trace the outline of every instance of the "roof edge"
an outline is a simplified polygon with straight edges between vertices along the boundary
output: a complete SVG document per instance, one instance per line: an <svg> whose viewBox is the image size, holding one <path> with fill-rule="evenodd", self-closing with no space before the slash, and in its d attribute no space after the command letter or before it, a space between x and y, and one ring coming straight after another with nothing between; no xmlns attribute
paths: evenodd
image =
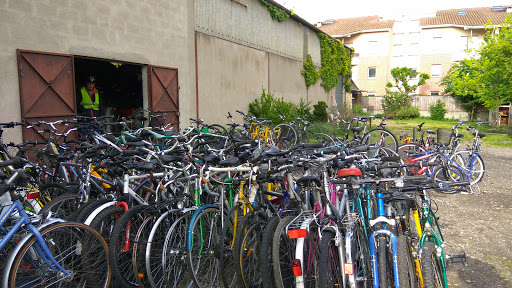
<svg viewBox="0 0 512 288"><path fill-rule="evenodd" d="M288 9L280 4L272 0L266 0L266 1L275 6L287 12L287 13L290 17L290 18L294 19L312 30L318 33L322 33L334 40L338 40L321 30L319 28L308 22L302 18L293 13ZM349 48L350 47L346 46L342 43L342 44L345 48Z"/></svg>
<svg viewBox="0 0 512 288"><path fill-rule="evenodd" d="M358 33L376 32L383 32L390 31L393 29L391 28L382 28L378 29L372 29L360 30L344 34L336 35L330 35L333 37L350 37L351 35L360 34Z"/></svg>

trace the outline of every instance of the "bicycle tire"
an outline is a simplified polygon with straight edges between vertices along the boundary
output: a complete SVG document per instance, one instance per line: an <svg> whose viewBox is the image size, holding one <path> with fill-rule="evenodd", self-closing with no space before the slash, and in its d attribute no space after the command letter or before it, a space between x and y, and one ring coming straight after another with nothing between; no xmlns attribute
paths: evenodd
<svg viewBox="0 0 512 288"><path fill-rule="evenodd" d="M43 207L49 203L55 198L56 198L65 194L72 194L67 187L59 183L48 183L50 184L41 185L39 189L40 196L38 199L43 205Z"/></svg>
<svg viewBox="0 0 512 288"><path fill-rule="evenodd" d="M65 220L69 220L72 215L78 210L81 205L86 204L81 201L82 196L78 194L64 194L52 200L39 211L39 214L42 215L47 212L52 212L52 217L56 218L60 218Z"/></svg>
<svg viewBox="0 0 512 288"><path fill-rule="evenodd" d="M92 212L100 206L106 203L111 201L112 200L104 199L91 199L91 200L84 205L83 204L84 207L80 209L80 211L73 220L80 223L84 223L85 221Z"/></svg>
<svg viewBox="0 0 512 288"><path fill-rule="evenodd" d="M370 145L370 151L374 147L378 146L390 148L392 150L397 151L399 145L397 140L393 133L386 129L376 128L378 129L373 129L369 131L363 136L362 140L362 144L366 145ZM380 142L382 137L383 143Z"/></svg>
<svg viewBox="0 0 512 288"><path fill-rule="evenodd" d="M342 255L339 254L339 250L335 243L335 234L331 231L325 231L320 242L320 247L319 270L324 272L319 274L319 286L317 286L321 288L340 287L345 287L343 280L343 267L340 266L340 260Z"/></svg>
<svg viewBox="0 0 512 288"><path fill-rule="evenodd" d="M192 274L192 278L196 287L202 288L205 287L219 286L223 285L222 281L218 275L220 252L219 254L220 236L221 230L220 209L211 207L201 211L193 221L189 227L189 231L187 231L187 242L191 241L191 247L187 249L188 266Z"/></svg>
<svg viewBox="0 0 512 288"><path fill-rule="evenodd" d="M193 283L191 272L188 266L186 245L186 238L188 225L193 214L191 210L174 222L167 233L165 239L162 254L163 279L166 287L191 287Z"/></svg>
<svg viewBox="0 0 512 288"><path fill-rule="evenodd" d="M377 258L378 264L379 287L388 287L388 281L391 281L391 278L388 277L389 272L388 269L388 259L389 253L387 245L387 241L386 237L383 235L377 239L378 247L378 260Z"/></svg>
<svg viewBox="0 0 512 288"><path fill-rule="evenodd" d="M89 226L99 232L109 245L111 234L117 221L122 215L125 211L124 207L118 207L112 206L114 207L109 207L100 212L93 220Z"/></svg>
<svg viewBox="0 0 512 288"><path fill-rule="evenodd" d="M260 272L259 260L262 234L265 222L260 221L253 224L248 221L245 222L250 225L243 225L244 229L248 226L247 232L238 234L239 236L243 235L243 237L238 237L234 247L234 258L238 274L241 276L238 282L240 287L261 287L262 283L262 275Z"/></svg>
<svg viewBox="0 0 512 288"><path fill-rule="evenodd" d="M286 227L295 217L291 216L287 216L282 218L276 228L273 239L272 248L272 255L274 278L275 284L277 288L292 287L295 283L295 277L292 271L291 266L292 261L295 254L295 240L290 239L286 233Z"/></svg>
<svg viewBox="0 0 512 288"><path fill-rule="evenodd" d="M452 164L445 164L435 168L433 172L432 177L436 183L446 183L448 184L454 182L462 181L466 180L467 174L456 166ZM461 192L454 188L455 189L435 189L435 191L446 194L453 194Z"/></svg>
<svg viewBox="0 0 512 288"><path fill-rule="evenodd" d="M137 287L137 281L133 272L132 258L133 256L133 246L135 239L136 233L148 214L150 214L154 211L152 207L143 205L139 205L131 208L122 215L115 225L111 235L109 246L109 260L110 258L112 272L114 277L118 283L125 287ZM126 236L130 237L127 240Z"/></svg>
<svg viewBox="0 0 512 288"><path fill-rule="evenodd" d="M453 155L449 158L454 161L467 172L470 176L470 186L478 183L482 180L485 173L485 167L484 162L480 155L476 155L474 162L472 156L470 160L471 151L464 150L458 151Z"/></svg>
<svg viewBox="0 0 512 288"><path fill-rule="evenodd" d="M22 287L25 285L32 285L35 280L42 288L48 281L48 285L55 286L58 282L60 287L109 287L111 276L111 272L109 268L108 247L105 241L98 232L86 225L80 223L68 222L64 222L46 227L40 232L52 254L59 264L67 271L71 273L71 277L64 277L58 273L52 273L37 252L39 244L35 236L28 240L17 254L9 273L9 287ZM48 269L47 274L40 269ZM32 277L36 279L28 279ZM44 275L48 277L41 277Z"/></svg>
<svg viewBox="0 0 512 288"><path fill-rule="evenodd" d="M288 149L297 144L297 139L298 139L296 130L290 125L285 123L284 123L276 125L273 130L274 134L274 142L277 147L281 149Z"/></svg>
<svg viewBox="0 0 512 288"><path fill-rule="evenodd" d="M224 286L228 288L240 285L242 284L238 282L240 272L236 268L236 260L234 252L237 238L241 237L245 227L244 226L247 221L247 216L242 216L243 213L241 205L237 205L230 209L229 213L225 217L222 231L220 234L220 238L219 243L223 243L223 245L219 245L219 254L223 256L219 258L219 273ZM235 225L231 225L237 220L236 231L235 229Z"/></svg>
<svg viewBox="0 0 512 288"><path fill-rule="evenodd" d="M145 259L147 244L148 246L148 238L150 234L154 224L157 219L156 215L152 215L147 217L140 226L136 234L134 243L133 247L132 260L133 272L136 280L139 287L149 287L150 285L146 269L146 257Z"/></svg>
<svg viewBox="0 0 512 288"><path fill-rule="evenodd" d="M371 288L373 284L372 281L371 259L369 251L369 243L362 226L362 224L359 220L352 228L353 234L351 241L352 241L352 256L353 266L354 280L356 284L356 287Z"/></svg>
<svg viewBox="0 0 512 288"><path fill-rule="evenodd" d="M265 275L265 277L262 277L262 287L267 288L271 288L276 287L272 277L270 277L273 273L272 248L273 236L276 228L280 221L279 217L275 216L266 224L262 235L262 239L260 255L260 267L261 275Z"/></svg>
<svg viewBox="0 0 512 288"><path fill-rule="evenodd" d="M416 288L416 271L414 263L412 259L410 242L406 235L399 235L397 238L397 257L399 276L399 282L401 288Z"/></svg>
<svg viewBox="0 0 512 288"><path fill-rule="evenodd" d="M180 210L169 210L157 218L147 238L147 243L144 258L145 268L148 284L144 287L159 287L163 286L164 279L163 278L163 262L162 258L163 254L163 247L166 235L169 229L180 215L176 213Z"/></svg>
<svg viewBox="0 0 512 288"><path fill-rule="evenodd" d="M433 242L426 242L423 248L422 247L420 262L421 260L421 268L423 280L423 288L434 288L443 287L443 275L440 261L437 255L437 251Z"/></svg>

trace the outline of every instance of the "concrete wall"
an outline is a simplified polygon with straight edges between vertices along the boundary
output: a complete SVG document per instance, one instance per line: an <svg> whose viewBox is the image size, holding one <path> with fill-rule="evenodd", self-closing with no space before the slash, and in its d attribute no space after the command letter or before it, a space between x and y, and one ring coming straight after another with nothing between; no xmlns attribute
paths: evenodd
<svg viewBox="0 0 512 288"><path fill-rule="evenodd" d="M444 87L440 85L442 79L448 72L452 66L452 58L451 54L432 54L430 55L420 55L421 63L420 70L422 73L426 73L431 76L430 79L426 80L426 84L419 87L419 94L425 95L429 95L431 91L439 91L441 94L444 89ZM441 77L432 77L431 70L433 64L441 64Z"/></svg>
<svg viewBox="0 0 512 288"><path fill-rule="evenodd" d="M8 121L21 120L16 49L22 49L83 56L178 68L180 92L180 110L182 119L195 115L194 33L193 1L185 0L165 0L143 1L121 0L75 0L71 1L59 0L36 1L24 0L2 0L0 4L0 17L2 21L0 32L0 80L0 95L2 102L1 122ZM8 131L4 134L7 141L21 142L21 129L16 134Z"/></svg>
<svg viewBox="0 0 512 288"><path fill-rule="evenodd" d="M227 124L226 116L229 111L235 117L235 121L241 122L242 118L234 110L239 110L247 112L249 103L260 97L263 89L289 102L299 103L301 97L315 104L319 101L330 103L330 95L320 85L321 80L307 90L303 76L299 73L302 69L302 61L295 60L235 43L216 37L197 32L198 60L199 117L210 123ZM334 89L330 91L334 93Z"/></svg>

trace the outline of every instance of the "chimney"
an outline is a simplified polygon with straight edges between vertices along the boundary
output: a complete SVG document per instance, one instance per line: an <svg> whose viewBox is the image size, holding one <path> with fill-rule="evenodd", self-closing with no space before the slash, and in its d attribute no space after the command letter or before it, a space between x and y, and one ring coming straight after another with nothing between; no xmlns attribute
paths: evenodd
<svg viewBox="0 0 512 288"><path fill-rule="evenodd" d="M322 22L317 22L316 27L321 27L322 26Z"/></svg>

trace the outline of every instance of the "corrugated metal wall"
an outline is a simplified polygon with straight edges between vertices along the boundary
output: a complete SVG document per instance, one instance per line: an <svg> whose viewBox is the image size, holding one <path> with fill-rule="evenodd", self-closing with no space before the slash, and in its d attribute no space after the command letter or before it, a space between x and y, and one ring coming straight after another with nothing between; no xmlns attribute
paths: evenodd
<svg viewBox="0 0 512 288"><path fill-rule="evenodd" d="M248 6L245 6L235 1L225 0L195 0L195 27L196 31L257 49L269 52L299 61L303 61L304 54L311 54L316 65L320 66L320 44L316 32L312 31L305 33L304 29L311 30L290 18L282 22L272 19L266 7L258 0L241 0ZM310 50L305 53L304 48ZM307 45L304 44L306 40Z"/></svg>

